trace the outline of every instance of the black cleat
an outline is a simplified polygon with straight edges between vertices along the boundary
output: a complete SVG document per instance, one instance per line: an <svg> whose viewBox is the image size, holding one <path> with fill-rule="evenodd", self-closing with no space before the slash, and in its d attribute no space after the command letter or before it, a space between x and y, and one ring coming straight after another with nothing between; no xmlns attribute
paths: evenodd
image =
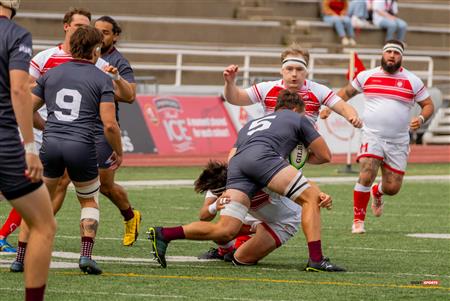
<svg viewBox="0 0 450 301"><path fill-rule="evenodd" d="M98 275L102 274L102 271L95 261L85 256L81 256L79 260L79 267L83 273L93 275Z"/></svg>
<svg viewBox="0 0 450 301"><path fill-rule="evenodd" d="M211 260L216 259L223 260L224 258L224 256L219 254L219 252L218 248L213 248L212 246L208 251L198 256L198 259L202 259Z"/></svg>
<svg viewBox="0 0 450 301"><path fill-rule="evenodd" d="M18 261L14 261L14 263L13 261L10 267L10 271L15 273L19 273L24 272L24 263Z"/></svg>
<svg viewBox="0 0 450 301"><path fill-rule="evenodd" d="M167 266L165 255L168 246L168 242L166 242L163 238L161 231L162 227L150 227L147 232L148 236L148 238L151 242L152 246L152 254L161 266L161 267L166 268Z"/></svg>
<svg viewBox="0 0 450 301"><path fill-rule="evenodd" d="M308 263L306 267L305 266L305 271L312 272L323 272L321 271L328 272L345 272L346 270L330 262L330 258L325 257L319 262L314 262L308 259Z"/></svg>

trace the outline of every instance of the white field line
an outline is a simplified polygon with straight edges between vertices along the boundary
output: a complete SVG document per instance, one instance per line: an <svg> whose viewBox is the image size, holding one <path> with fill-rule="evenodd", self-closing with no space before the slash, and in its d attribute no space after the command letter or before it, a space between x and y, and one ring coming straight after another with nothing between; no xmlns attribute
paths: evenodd
<svg viewBox="0 0 450 301"><path fill-rule="evenodd" d="M74 291L62 290L58 290L49 288L45 291L50 294L67 295L71 295L108 296L127 297L127 299L130 297L147 297L173 299L192 299L192 296L178 295L163 295L140 293L134 293L130 292L124 293L115 292L107 291L109 292L91 291L86 291L80 290ZM245 301L274 301L276 300L270 299L256 299L242 298L220 297L208 296L208 299L215 300ZM24 289L12 288L1 288L0 286L0 291L22 292ZM278 299L276 301L288 301L284 300ZM298 300L305 300L303 299L295 299Z"/></svg>
<svg viewBox="0 0 450 301"><path fill-rule="evenodd" d="M195 180L174 180L150 180L128 181L118 181L117 183L121 185L129 188L136 187L175 187L192 187ZM450 182L450 175L425 175L421 176L405 176L404 179L405 182L435 182L437 181ZM332 184L353 183L357 180L357 176L351 176L347 177L322 177L308 178L316 183L323 184Z"/></svg>
<svg viewBox="0 0 450 301"><path fill-rule="evenodd" d="M450 234L446 234L428 233L414 233L412 234L407 234L406 236L410 237L421 238L426 238L443 239L450 239Z"/></svg>

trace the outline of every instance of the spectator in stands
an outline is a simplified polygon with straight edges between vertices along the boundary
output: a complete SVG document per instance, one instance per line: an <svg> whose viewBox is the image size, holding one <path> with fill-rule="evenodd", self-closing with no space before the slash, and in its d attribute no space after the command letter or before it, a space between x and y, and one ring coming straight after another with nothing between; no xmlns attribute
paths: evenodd
<svg viewBox="0 0 450 301"><path fill-rule="evenodd" d="M351 19L347 16L348 6L348 0L322 0L322 13L324 22L333 25L337 33L341 39L342 45L346 46L350 45L352 46L356 45L354 38L354 32L353 27L351 23Z"/></svg>
<svg viewBox="0 0 450 301"><path fill-rule="evenodd" d="M373 21L374 25L383 29L386 29L387 31L385 39L387 41L395 38L396 39L404 42L407 29L407 23L403 20L397 17L398 11L398 7L397 0L373 0L372 6L373 10ZM396 31L396 37L393 36Z"/></svg>
<svg viewBox="0 0 450 301"><path fill-rule="evenodd" d="M352 0L349 4L348 15L351 19L352 25L355 28L362 28L366 27L370 25L368 21L369 17L368 5L368 1L360 0Z"/></svg>

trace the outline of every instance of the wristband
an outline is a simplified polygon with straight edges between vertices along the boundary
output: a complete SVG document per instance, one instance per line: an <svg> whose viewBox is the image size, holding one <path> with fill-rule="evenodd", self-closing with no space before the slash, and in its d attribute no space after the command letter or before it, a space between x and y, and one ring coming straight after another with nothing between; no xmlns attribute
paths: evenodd
<svg viewBox="0 0 450 301"><path fill-rule="evenodd" d="M117 81L121 79L121 77L119 73L118 72L114 74L112 73L108 73L108 74L111 78L112 80Z"/></svg>
<svg viewBox="0 0 450 301"><path fill-rule="evenodd" d="M38 155L39 153L36 146L34 142L29 142L31 143L25 143L24 145L25 153L28 154L33 154Z"/></svg>
<svg viewBox="0 0 450 301"><path fill-rule="evenodd" d="M216 202L212 203L210 206L209 204L208 211L209 213L213 215L215 215L217 213L217 209Z"/></svg>
<svg viewBox="0 0 450 301"><path fill-rule="evenodd" d="M423 125L425 123L425 119L423 115L419 115L418 117L422 122Z"/></svg>

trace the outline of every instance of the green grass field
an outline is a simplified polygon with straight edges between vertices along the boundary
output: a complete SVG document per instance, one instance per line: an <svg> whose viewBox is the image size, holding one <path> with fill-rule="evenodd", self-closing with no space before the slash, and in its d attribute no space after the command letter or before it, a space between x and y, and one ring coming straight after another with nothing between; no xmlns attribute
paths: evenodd
<svg viewBox="0 0 450 301"><path fill-rule="evenodd" d="M101 222L93 255L108 257L97 260L105 273L100 276L82 275L77 266L79 247L79 206L73 192L69 193L64 205L57 217L59 227L54 250L62 253L52 259L71 266L51 270L46 300L278 300L448 300L450 291L450 241L446 239L415 238L406 236L412 233L450 233L450 190L448 182L406 182L398 196L386 198L385 213L381 218L374 218L369 211L366 224L367 234L355 236L350 233L352 218L352 184L322 185L322 189L334 197L334 210L323 212L323 234L322 243L325 255L348 269L348 273L307 273L303 271L308 256L304 235L300 233L286 244L253 267L236 267L223 262L197 262L194 258L214 244L207 242L176 241L171 243L168 250L168 269L163 269L155 262L151 261L149 242L145 238L145 228L154 225L176 225L196 220L202 197L194 193L191 188L134 188L127 191L134 206L142 211L143 219L140 239L133 247L122 247L121 242L123 228L119 211L105 198L101 198ZM125 180L160 179L164 178L191 179L197 175L199 168L124 168L119 172L118 179ZM8 272L8 263L13 260L13 256L1 255L0 290L2 300L23 300L22 276ZM407 174L448 174L449 165L411 165ZM327 172L335 171L338 167L328 166L321 169L311 169L308 176L330 176ZM430 286L414 284L424 280L439 280L440 286ZM0 203L0 217L3 221L10 208L5 203ZM15 232L8 240L16 245L17 236Z"/></svg>

